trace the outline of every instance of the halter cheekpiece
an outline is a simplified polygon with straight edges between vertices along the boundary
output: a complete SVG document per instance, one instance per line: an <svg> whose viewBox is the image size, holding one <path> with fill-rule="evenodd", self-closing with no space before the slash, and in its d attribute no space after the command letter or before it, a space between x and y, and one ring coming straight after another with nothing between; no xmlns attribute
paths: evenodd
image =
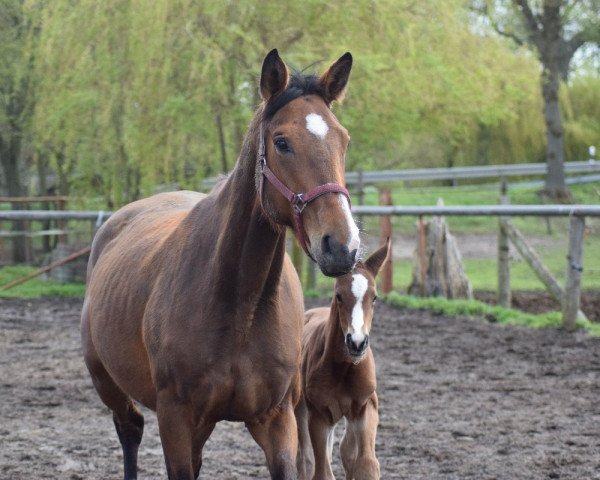
<svg viewBox="0 0 600 480"><path fill-rule="evenodd" d="M292 221L295 234L301 246L308 257L313 261L316 261L308 249L306 233L302 221L302 213L310 202L323 195L329 193L341 193L347 198L350 207L351 201L348 190L341 185L334 183L329 183L320 185L305 193L296 193L289 189L272 171L267 165L266 156L266 151L264 137L264 124L261 122L259 145L257 157L261 171L261 176L259 188L259 196L262 207L263 203L263 176L288 200L292 208Z"/></svg>

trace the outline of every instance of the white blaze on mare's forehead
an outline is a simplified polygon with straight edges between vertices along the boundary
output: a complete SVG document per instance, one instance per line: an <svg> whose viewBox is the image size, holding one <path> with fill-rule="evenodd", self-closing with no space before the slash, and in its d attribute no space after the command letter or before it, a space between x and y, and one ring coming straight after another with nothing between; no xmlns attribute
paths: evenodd
<svg viewBox="0 0 600 480"><path fill-rule="evenodd" d="M347 247L350 252L359 248L360 244L359 230L352 216L348 200L345 195L339 193L339 200L348 224L349 232L349 238L348 242Z"/></svg>
<svg viewBox="0 0 600 480"><path fill-rule="evenodd" d="M356 344L360 344L364 339L365 335L363 331L364 322L363 299L368 287L368 280L363 274L354 274L352 282L351 290L356 299L356 302L353 308L351 321L353 330L352 339Z"/></svg>
<svg viewBox="0 0 600 480"><path fill-rule="evenodd" d="M323 118L319 114L311 113L306 116L306 128L312 133L320 138L324 139L329 129L327 124Z"/></svg>

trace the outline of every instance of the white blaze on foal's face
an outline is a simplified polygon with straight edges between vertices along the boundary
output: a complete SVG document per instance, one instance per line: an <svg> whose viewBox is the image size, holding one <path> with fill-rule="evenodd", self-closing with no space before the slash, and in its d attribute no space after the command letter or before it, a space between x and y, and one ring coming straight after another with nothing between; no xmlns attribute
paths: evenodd
<svg viewBox="0 0 600 480"><path fill-rule="evenodd" d="M352 281L351 290L355 298L355 303L352 310L351 323L349 330L352 339L357 345L361 343L369 332L365 330L365 324L363 302L364 296L368 288L368 280L363 274L354 274L352 277Z"/></svg>

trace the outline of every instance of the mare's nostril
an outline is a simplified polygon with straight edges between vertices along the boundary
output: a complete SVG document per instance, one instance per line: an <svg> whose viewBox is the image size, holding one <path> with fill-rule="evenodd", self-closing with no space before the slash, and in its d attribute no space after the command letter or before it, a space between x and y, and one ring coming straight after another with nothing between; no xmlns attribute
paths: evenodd
<svg viewBox="0 0 600 480"><path fill-rule="evenodd" d="M324 235L322 239L321 249L324 254L330 254L332 251L331 241L331 237L328 235Z"/></svg>

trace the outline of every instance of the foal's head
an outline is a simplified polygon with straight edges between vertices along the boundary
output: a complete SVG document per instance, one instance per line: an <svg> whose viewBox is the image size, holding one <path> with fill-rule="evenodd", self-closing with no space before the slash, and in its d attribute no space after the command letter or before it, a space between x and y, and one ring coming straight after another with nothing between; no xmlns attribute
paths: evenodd
<svg viewBox="0 0 600 480"><path fill-rule="evenodd" d="M347 52L320 77L297 74L291 75L275 49L264 60L260 83L260 92L264 102L258 150L257 182L264 211L275 222L293 227L300 242L308 255L316 261L325 275L338 276L349 272L355 264L360 243L358 229L351 215L349 200L345 187L345 157L350 138L347 131L338 121L330 109L332 103L343 96L352 65L352 56Z"/></svg>
<svg viewBox="0 0 600 480"><path fill-rule="evenodd" d="M352 272L337 279L335 287L335 295L332 306L334 311L338 312L337 317L349 356L354 363L358 363L365 355L369 346L369 333L371 328L374 311L373 305L377 297L375 279L389 253L390 245L389 238L386 244L373 253L366 261L358 263Z"/></svg>

